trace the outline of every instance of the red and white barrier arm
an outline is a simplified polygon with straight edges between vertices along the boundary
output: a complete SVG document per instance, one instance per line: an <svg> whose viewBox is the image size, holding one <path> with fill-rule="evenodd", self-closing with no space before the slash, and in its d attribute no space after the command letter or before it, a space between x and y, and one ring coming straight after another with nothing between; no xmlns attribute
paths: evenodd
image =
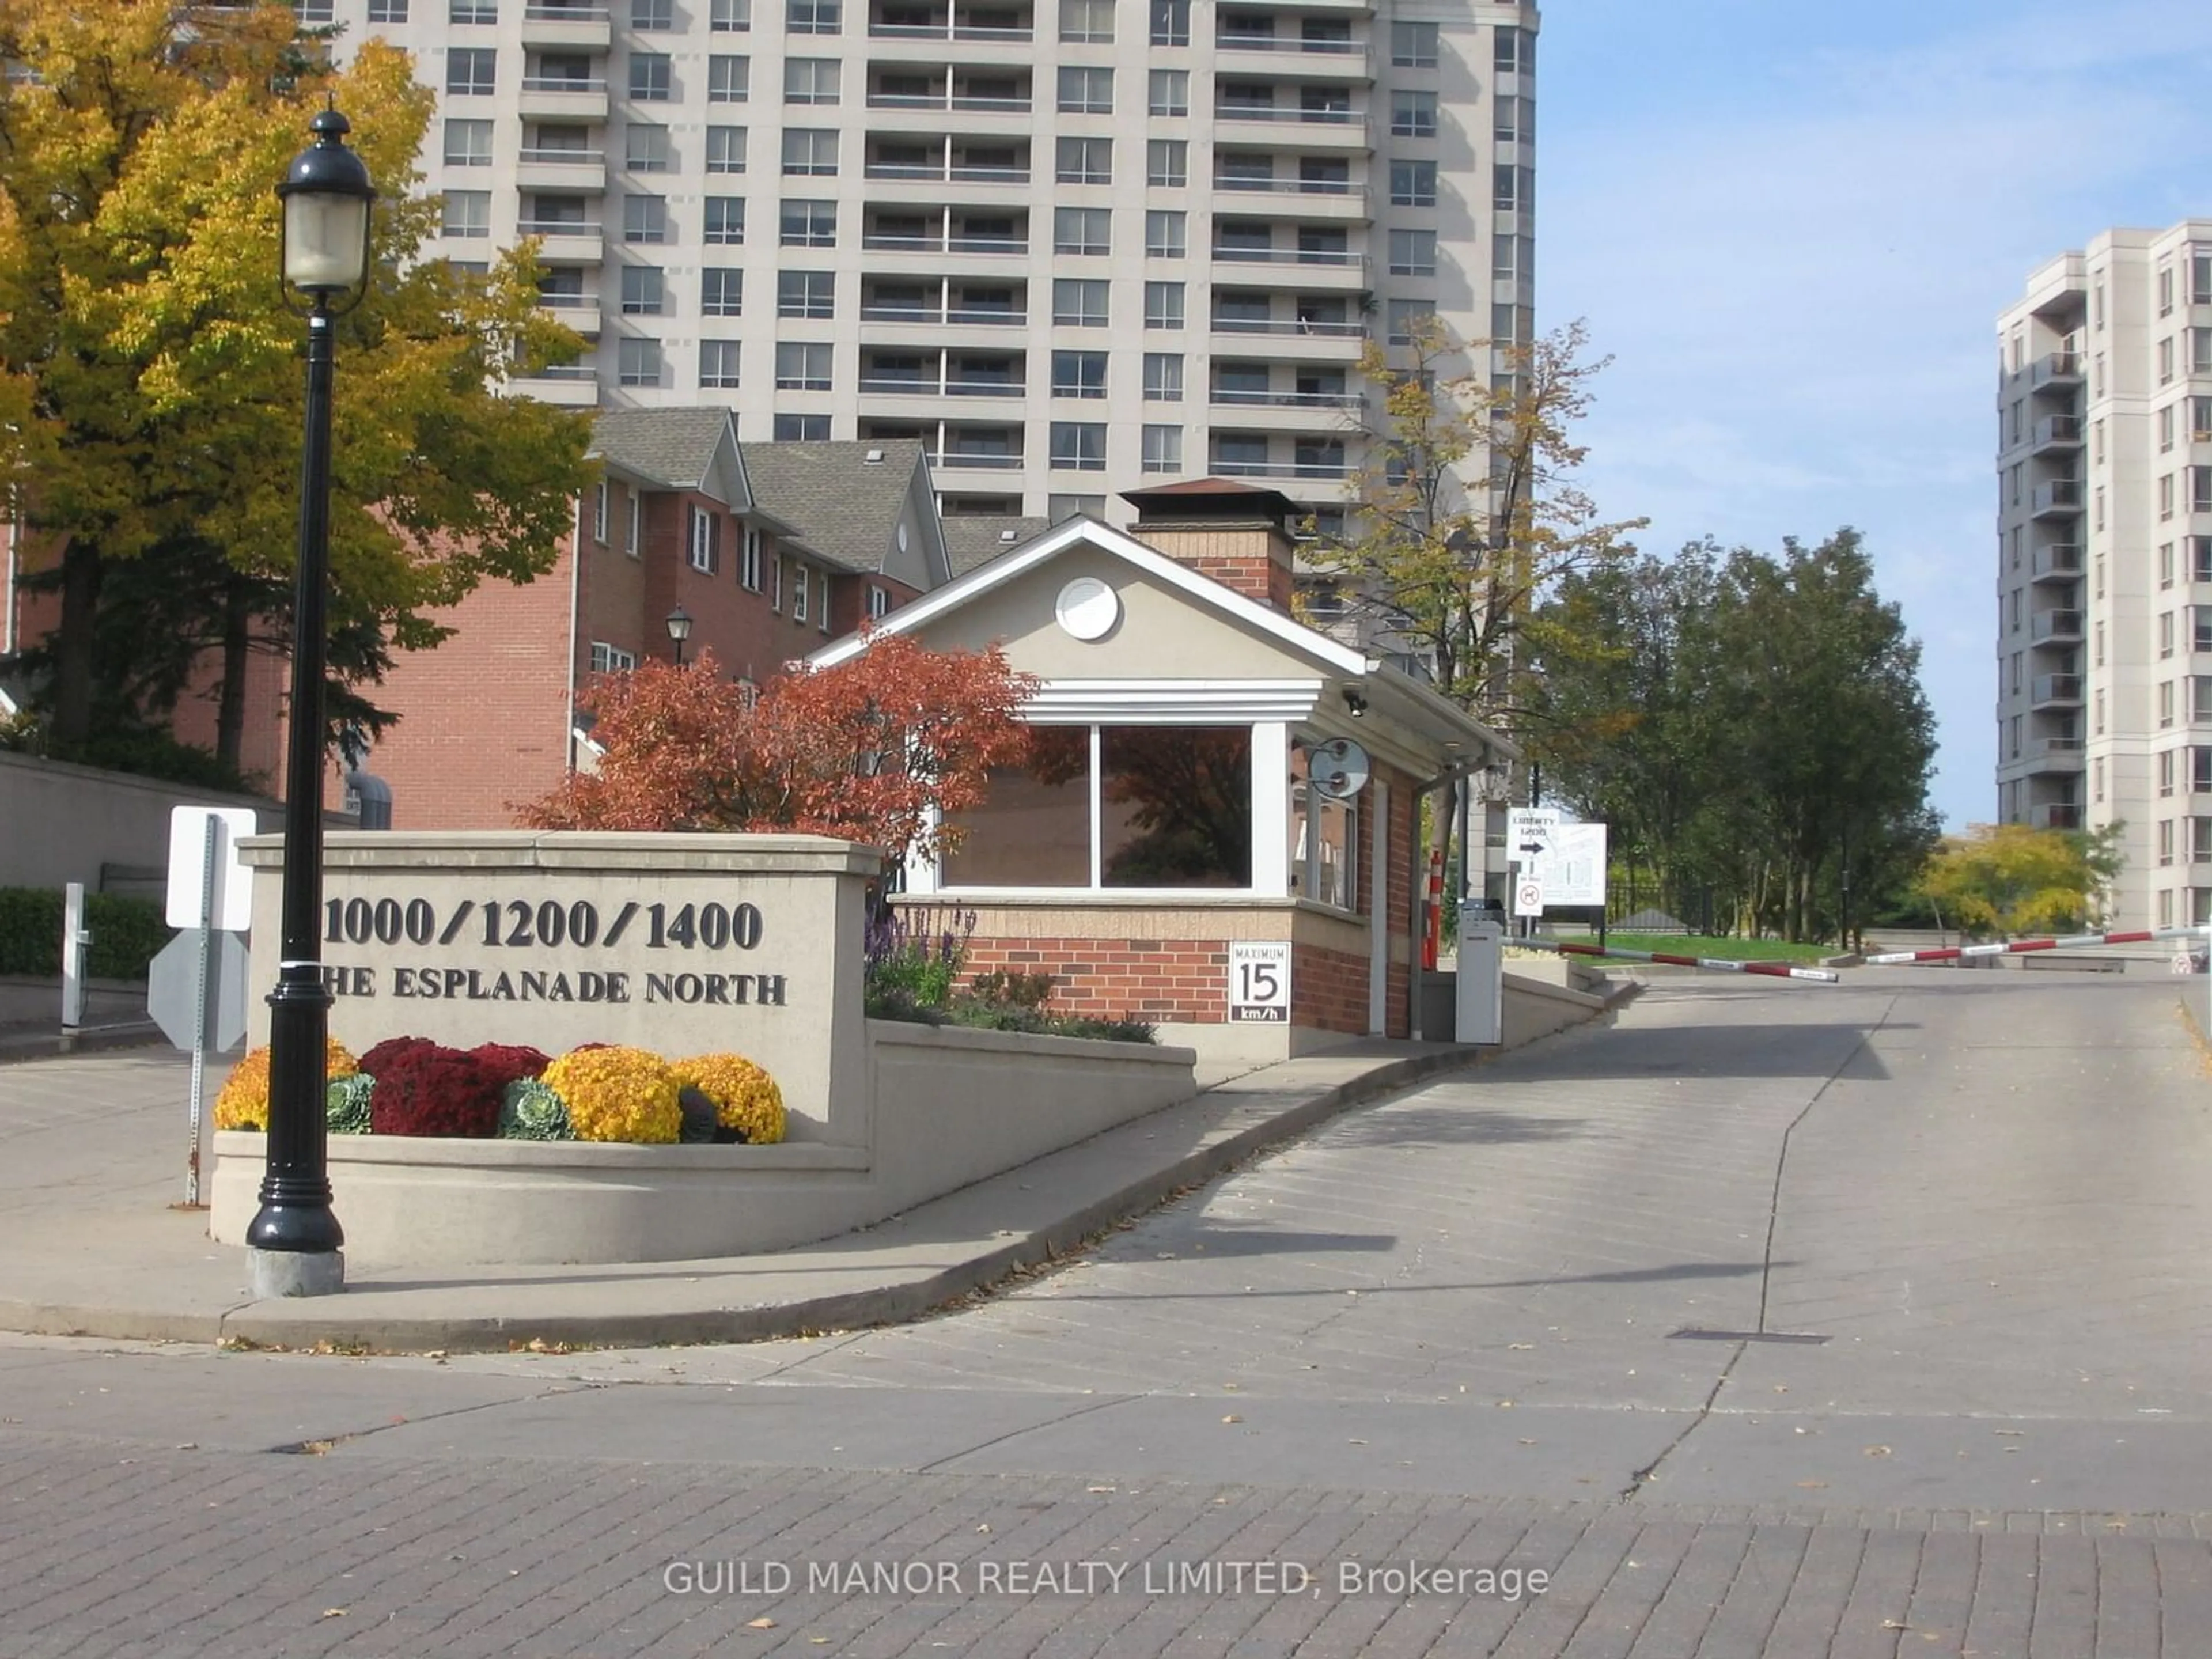
<svg viewBox="0 0 2212 1659"><path fill-rule="evenodd" d="M1780 962L1700 957L1539 939L1509 939L1506 943L1514 947L1547 950L1561 954L1622 959L1712 970L1835 983L1841 978L1838 972L1825 969L1800 967Z"/></svg>
<svg viewBox="0 0 2212 1659"><path fill-rule="evenodd" d="M1865 965L1898 965L2049 951L2145 943L2179 939L2199 939L2212 935L2212 927L2198 926L2097 933L1869 955L1863 958Z"/></svg>

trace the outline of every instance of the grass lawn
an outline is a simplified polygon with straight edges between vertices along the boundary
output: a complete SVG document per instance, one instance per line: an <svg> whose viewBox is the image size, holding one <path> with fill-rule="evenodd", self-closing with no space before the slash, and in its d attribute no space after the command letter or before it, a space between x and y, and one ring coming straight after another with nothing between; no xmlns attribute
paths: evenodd
<svg viewBox="0 0 2212 1659"><path fill-rule="evenodd" d="M1633 951L1737 960L1771 960L1814 963L1837 951L1836 946L1795 944L1776 939L1692 935L1626 933L1616 932L1607 934L1607 945ZM1597 944L1595 933L1576 935L1559 933L1561 942Z"/></svg>

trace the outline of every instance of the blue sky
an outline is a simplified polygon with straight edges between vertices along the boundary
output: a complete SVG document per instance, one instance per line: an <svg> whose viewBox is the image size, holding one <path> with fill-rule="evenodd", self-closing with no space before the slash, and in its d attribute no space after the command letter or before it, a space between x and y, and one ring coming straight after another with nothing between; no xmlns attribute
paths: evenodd
<svg viewBox="0 0 2212 1659"><path fill-rule="evenodd" d="M1789 0L1553 0L1545 7L1539 64L1538 298L1540 328L1587 318L1598 349L1615 356L1582 435L1592 447L1583 479L1607 517L1649 516L1644 547L1667 551L1702 536L1775 551L1786 534L1814 542L1844 523L1865 533L1885 597L1899 600L1923 649L1923 679L1941 726L1934 803L1955 827L1993 817L1995 317L2038 264L2113 225L2159 226L2212 213L2212 6L2203 0L1867 0L1846 8Z"/></svg>

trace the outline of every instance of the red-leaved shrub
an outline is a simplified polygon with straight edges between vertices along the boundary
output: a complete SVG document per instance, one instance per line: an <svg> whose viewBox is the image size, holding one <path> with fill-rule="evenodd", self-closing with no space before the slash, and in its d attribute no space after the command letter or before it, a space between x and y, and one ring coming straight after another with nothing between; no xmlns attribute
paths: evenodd
<svg viewBox="0 0 2212 1659"><path fill-rule="evenodd" d="M376 1135L437 1136L490 1139L496 1135L503 1079L499 1072L472 1054L417 1039L400 1039L371 1052L392 1049L372 1073L376 1082L371 1098L371 1130Z"/></svg>
<svg viewBox="0 0 2212 1659"><path fill-rule="evenodd" d="M386 1069L395 1058L414 1048L435 1046L428 1039L408 1036L403 1036L384 1040L366 1051L358 1060L360 1069L373 1078L381 1078Z"/></svg>
<svg viewBox="0 0 2212 1659"><path fill-rule="evenodd" d="M467 1051L495 1074L502 1091L509 1083L539 1077L550 1062L550 1056L532 1047L487 1042Z"/></svg>

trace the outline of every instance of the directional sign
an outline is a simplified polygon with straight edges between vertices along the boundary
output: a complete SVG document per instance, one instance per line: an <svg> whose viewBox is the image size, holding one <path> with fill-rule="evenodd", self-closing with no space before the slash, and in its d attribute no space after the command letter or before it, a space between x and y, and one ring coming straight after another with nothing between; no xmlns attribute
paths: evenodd
<svg viewBox="0 0 2212 1659"><path fill-rule="evenodd" d="M193 1048L200 1017L197 999L199 942L196 929L180 934L155 957L149 967L148 1011L167 1037L179 1048ZM247 950L238 933L216 933L210 937L210 986L215 1007L209 1037L209 1048L217 1051L232 1048L243 1039L246 1027Z"/></svg>
<svg viewBox="0 0 2212 1659"><path fill-rule="evenodd" d="M1507 844L1509 862L1525 866L1542 860L1556 838L1563 818L1558 809L1530 808L1511 808L1507 813Z"/></svg>
<svg viewBox="0 0 2212 1659"><path fill-rule="evenodd" d="M165 920L173 927L195 928L203 924L204 898L207 925L230 931L244 931L251 926L252 876L239 858L237 841L258 831L257 814L251 809L177 805L172 811ZM217 836L213 893L205 896L207 863L206 838L210 821Z"/></svg>

